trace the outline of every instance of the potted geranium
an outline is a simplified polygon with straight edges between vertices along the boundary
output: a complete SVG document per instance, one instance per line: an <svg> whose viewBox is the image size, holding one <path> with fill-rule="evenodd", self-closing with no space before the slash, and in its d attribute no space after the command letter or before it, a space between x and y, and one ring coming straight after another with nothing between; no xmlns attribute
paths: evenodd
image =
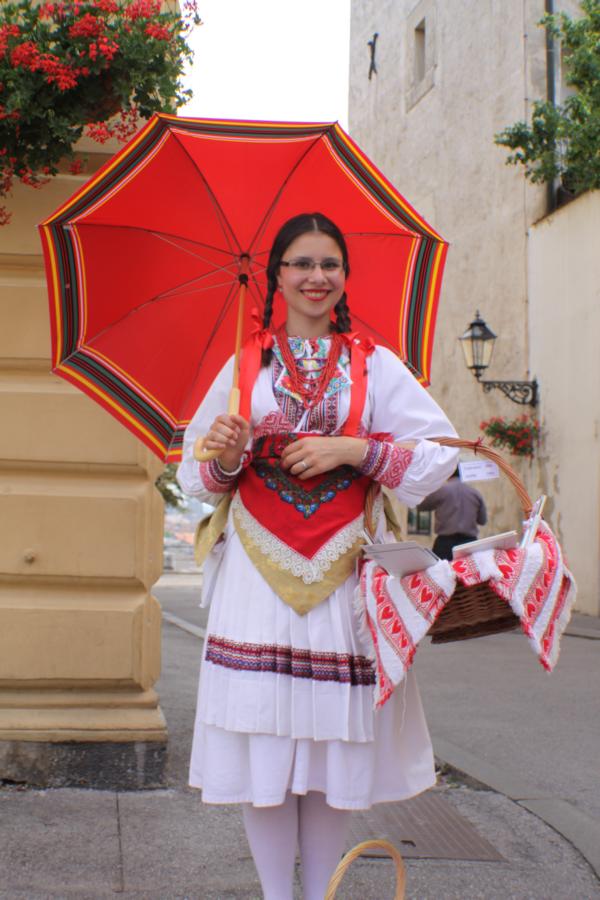
<svg viewBox="0 0 600 900"><path fill-rule="evenodd" d="M480 428L491 441L492 446L508 449L512 455L533 457L536 444L540 436L540 425L538 420L523 415L513 420L508 420L503 417L494 417L480 423Z"/></svg>
<svg viewBox="0 0 600 900"><path fill-rule="evenodd" d="M17 0L0 5L0 201L10 190L15 179L37 187L57 172L60 159L74 157L74 146L84 133L101 143L113 136L125 141L135 132L139 120L159 110L173 113L192 93L182 88L181 79L184 64L192 55L185 39L191 24L200 24L195 0L186 0L181 15L176 1L169 7L160 0L63 0L35 5L29 0ZM5 208L0 205L0 225L9 219ZM74 159L74 172L80 163Z"/></svg>

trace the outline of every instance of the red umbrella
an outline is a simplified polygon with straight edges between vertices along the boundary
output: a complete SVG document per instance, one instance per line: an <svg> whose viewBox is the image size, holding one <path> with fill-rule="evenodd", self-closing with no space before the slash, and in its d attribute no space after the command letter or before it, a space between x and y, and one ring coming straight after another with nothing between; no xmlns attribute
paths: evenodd
<svg viewBox="0 0 600 900"><path fill-rule="evenodd" d="M53 346L53 371L81 388L120 420L164 460L179 458L184 429L219 369L234 349L240 272L247 266L249 303L240 320L240 337L250 333L250 305L262 306L266 288L265 268L272 239L282 224L294 214L319 210L338 224L347 239L352 271L346 286L354 326L399 353L421 381L428 383L436 311L447 245L389 183L337 123L317 124L207 120L156 115L122 150L40 226L49 288Z"/></svg>

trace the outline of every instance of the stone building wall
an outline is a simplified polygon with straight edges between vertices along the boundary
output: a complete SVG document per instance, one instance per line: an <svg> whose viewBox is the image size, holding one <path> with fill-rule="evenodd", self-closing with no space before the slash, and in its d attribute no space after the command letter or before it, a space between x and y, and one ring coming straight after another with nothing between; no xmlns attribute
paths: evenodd
<svg viewBox="0 0 600 900"><path fill-rule="evenodd" d="M527 118L533 100L546 98L546 33L536 24L544 14L544 0L482 0L476 3L430 0L352 0L349 128L351 135L398 188L450 243L440 302L433 356L431 393L448 413L462 437L480 437L479 422L496 414L512 418L531 411L531 407L515 405L497 390L486 395L466 368L458 340L478 310L498 337L492 364L484 376L493 380L539 378L541 402L536 413L543 414L549 387L539 356L531 357L528 244L530 227L547 214L547 188L529 184L520 169L505 166L506 150L494 145L494 134L518 120ZM509 484L503 480L479 485L489 507L489 526L481 533L493 533L517 526L521 510ZM540 486L538 463L507 457L534 495ZM376 32L375 73L369 78L370 46ZM560 6L573 14L579 5L569 0ZM549 522L560 507L556 497ZM546 428L561 428L554 417Z"/></svg>

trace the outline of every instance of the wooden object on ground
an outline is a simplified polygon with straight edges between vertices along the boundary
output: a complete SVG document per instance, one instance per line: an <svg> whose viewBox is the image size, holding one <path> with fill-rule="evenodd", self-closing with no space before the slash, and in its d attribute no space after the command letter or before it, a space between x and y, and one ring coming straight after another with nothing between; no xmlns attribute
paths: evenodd
<svg viewBox="0 0 600 900"><path fill-rule="evenodd" d="M334 900L339 886L347 870L353 861L367 850L382 849L386 851L394 862L396 870L396 886L394 900L404 900L406 877L404 863L400 853L393 844L386 840L379 839L365 841L357 845L345 854L334 872L327 889L324 900Z"/></svg>

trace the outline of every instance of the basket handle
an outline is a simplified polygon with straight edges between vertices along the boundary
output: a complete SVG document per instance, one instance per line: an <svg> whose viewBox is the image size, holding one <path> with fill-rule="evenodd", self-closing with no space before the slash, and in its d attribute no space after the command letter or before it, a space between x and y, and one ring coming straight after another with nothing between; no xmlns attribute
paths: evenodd
<svg viewBox="0 0 600 900"><path fill-rule="evenodd" d="M324 900L334 900L340 883L347 869L355 859L367 850L374 849L382 849L387 852L394 862L396 870L396 887L394 900L404 900L406 876L403 859L400 853L393 844L386 840L380 839L372 839L358 844L344 855L333 874L327 889Z"/></svg>
<svg viewBox="0 0 600 900"><path fill-rule="evenodd" d="M528 516L533 506L531 499L522 480L506 461L498 452L487 445L480 439L473 441L465 440L460 438L442 437L437 437L429 439L442 445L472 450L475 455L479 454L487 458L496 463L512 484L516 491L520 501L525 516Z"/></svg>

